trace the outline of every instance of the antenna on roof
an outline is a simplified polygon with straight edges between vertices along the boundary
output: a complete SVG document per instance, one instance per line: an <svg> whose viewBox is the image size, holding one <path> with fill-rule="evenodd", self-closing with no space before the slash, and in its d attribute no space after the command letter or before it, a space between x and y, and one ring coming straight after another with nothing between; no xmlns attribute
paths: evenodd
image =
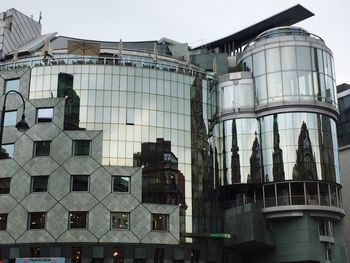
<svg viewBox="0 0 350 263"><path fill-rule="evenodd" d="M39 24L41 24L42 14L42 12L40 10L39 17L39 22L38 20Z"/></svg>

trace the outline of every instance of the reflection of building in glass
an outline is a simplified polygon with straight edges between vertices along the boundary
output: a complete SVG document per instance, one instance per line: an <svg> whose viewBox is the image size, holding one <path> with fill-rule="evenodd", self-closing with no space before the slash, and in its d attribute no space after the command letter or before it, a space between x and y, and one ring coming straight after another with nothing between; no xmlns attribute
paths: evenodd
<svg viewBox="0 0 350 263"><path fill-rule="evenodd" d="M141 145L141 153L134 154L137 164L142 167L142 201L146 203L173 204L179 205L180 204L185 204L185 180L183 174L178 169L178 159L171 151L171 141L167 141L158 137L156 143L146 142Z"/></svg>
<svg viewBox="0 0 350 263"><path fill-rule="evenodd" d="M315 162L312 148L312 144L309 136L309 132L307 126L305 122L303 122L300 133L298 139L298 147L296 151L296 163L293 169L293 179L298 180L317 180L317 174Z"/></svg>
<svg viewBox="0 0 350 263"><path fill-rule="evenodd" d="M240 32L196 48L165 38L155 41L125 42L121 40L112 42L79 39L53 34L41 35L41 24L13 9L0 13L0 94L13 89L24 95L30 130L20 134L13 125L21 118L22 109L15 97L10 96L4 123L3 149L7 154L0 162L0 256L5 263L37 255L29 251L37 251L48 257L61 257L76 262L234 262L268 263L273 262L346 262L342 230L343 204L339 172L336 124L339 115L335 89L334 65L332 53L321 38L292 25L314 15L301 6L297 5Z"/></svg>

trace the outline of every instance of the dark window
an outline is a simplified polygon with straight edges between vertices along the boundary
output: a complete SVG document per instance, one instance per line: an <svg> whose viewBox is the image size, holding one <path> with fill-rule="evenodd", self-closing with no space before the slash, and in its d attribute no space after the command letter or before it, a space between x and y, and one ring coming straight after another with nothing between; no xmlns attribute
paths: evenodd
<svg viewBox="0 0 350 263"><path fill-rule="evenodd" d="M50 149L51 141L38 141L34 143L35 151L35 155L36 157L43 156L49 156L50 154Z"/></svg>
<svg viewBox="0 0 350 263"><path fill-rule="evenodd" d="M45 229L46 213L44 212L32 212L34 213L29 213L29 229Z"/></svg>
<svg viewBox="0 0 350 263"><path fill-rule="evenodd" d="M113 192L129 192L129 191L130 185L129 187L130 181L130 177L122 176L113 176Z"/></svg>
<svg viewBox="0 0 350 263"><path fill-rule="evenodd" d="M5 93L6 93L11 90L18 91L19 91L19 89L20 79L18 78L19 79L15 79L5 80Z"/></svg>
<svg viewBox="0 0 350 263"><path fill-rule="evenodd" d="M73 175L71 178L71 191L89 191L89 176L83 175Z"/></svg>
<svg viewBox="0 0 350 263"><path fill-rule="evenodd" d="M0 214L0 230L6 230L7 224L7 214Z"/></svg>
<svg viewBox="0 0 350 263"><path fill-rule="evenodd" d="M152 230L163 230L167 231L168 229L168 222L169 216L164 214L152 214Z"/></svg>
<svg viewBox="0 0 350 263"><path fill-rule="evenodd" d="M113 212L115 213L111 213L111 229L129 229L129 213L119 212Z"/></svg>
<svg viewBox="0 0 350 263"><path fill-rule="evenodd" d="M80 212L69 212L69 223L70 229L76 229L81 228L86 229L87 227L87 212L82 212L78 211Z"/></svg>
<svg viewBox="0 0 350 263"><path fill-rule="evenodd" d="M2 126L15 126L17 122L16 123L17 117L17 111L7 111L6 113L5 111L4 120L4 125Z"/></svg>
<svg viewBox="0 0 350 263"><path fill-rule="evenodd" d="M0 194L8 194L10 191L10 184L11 178L0 178Z"/></svg>
<svg viewBox="0 0 350 263"><path fill-rule="evenodd" d="M33 176L32 179L32 186L31 191L34 192L47 192L48 182L48 176Z"/></svg>
<svg viewBox="0 0 350 263"><path fill-rule="evenodd" d="M74 156L89 156L90 154L90 147L91 141L89 140L75 140L73 143L73 148L74 146L73 153L74 151Z"/></svg>
<svg viewBox="0 0 350 263"><path fill-rule="evenodd" d="M30 247L30 251L31 257L36 258L40 257L40 247Z"/></svg>
<svg viewBox="0 0 350 263"><path fill-rule="evenodd" d="M191 263L198 263L199 261L199 255L200 251L198 250L192 250L191 253Z"/></svg>
<svg viewBox="0 0 350 263"><path fill-rule="evenodd" d="M117 247L119 248L114 248L112 252L113 259L113 263L124 263L124 248L123 248Z"/></svg>
<svg viewBox="0 0 350 263"><path fill-rule="evenodd" d="M324 219L320 219L319 222L319 234L322 236L333 236L333 225L332 221Z"/></svg>
<svg viewBox="0 0 350 263"><path fill-rule="evenodd" d="M80 247L73 247L72 250L72 257L71 262L74 263L81 263L82 261L82 248Z"/></svg>
<svg viewBox="0 0 350 263"><path fill-rule="evenodd" d="M13 158L14 154L14 144L4 144L1 146L4 151L0 158L0 159L4 159Z"/></svg>
<svg viewBox="0 0 350 263"><path fill-rule="evenodd" d="M154 263L163 263L164 261L164 253L165 249L163 248L155 248L154 257Z"/></svg>
<svg viewBox="0 0 350 263"><path fill-rule="evenodd" d="M40 108L38 109L37 110L37 123L48 122L52 122L53 114L53 108Z"/></svg>

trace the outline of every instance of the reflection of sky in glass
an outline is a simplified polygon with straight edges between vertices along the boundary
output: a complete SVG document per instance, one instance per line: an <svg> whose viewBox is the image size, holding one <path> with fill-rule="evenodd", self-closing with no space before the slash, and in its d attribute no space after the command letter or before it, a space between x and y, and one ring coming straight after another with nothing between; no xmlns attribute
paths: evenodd
<svg viewBox="0 0 350 263"><path fill-rule="evenodd" d="M14 144L4 144L1 146L4 150L5 148L6 153L8 154L10 158L13 158L14 154Z"/></svg>
<svg viewBox="0 0 350 263"><path fill-rule="evenodd" d="M15 126L16 124L17 111L8 111L10 112L5 112L4 125L5 126Z"/></svg>

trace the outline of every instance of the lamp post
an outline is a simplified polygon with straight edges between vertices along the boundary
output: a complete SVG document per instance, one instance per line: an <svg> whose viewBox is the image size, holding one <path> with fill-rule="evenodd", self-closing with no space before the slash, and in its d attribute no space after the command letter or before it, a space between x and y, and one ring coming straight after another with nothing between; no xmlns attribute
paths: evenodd
<svg viewBox="0 0 350 263"><path fill-rule="evenodd" d="M2 154L2 141L3 137L4 123L6 108L6 101L8 94L12 93L16 93L17 94L21 97L23 104L23 113L21 119L16 125L15 127L21 132L24 132L29 129L29 126L25 120L25 102L23 96L18 92L14 90L9 90L5 95L2 109L1 118L0 137L0 150Z"/></svg>

